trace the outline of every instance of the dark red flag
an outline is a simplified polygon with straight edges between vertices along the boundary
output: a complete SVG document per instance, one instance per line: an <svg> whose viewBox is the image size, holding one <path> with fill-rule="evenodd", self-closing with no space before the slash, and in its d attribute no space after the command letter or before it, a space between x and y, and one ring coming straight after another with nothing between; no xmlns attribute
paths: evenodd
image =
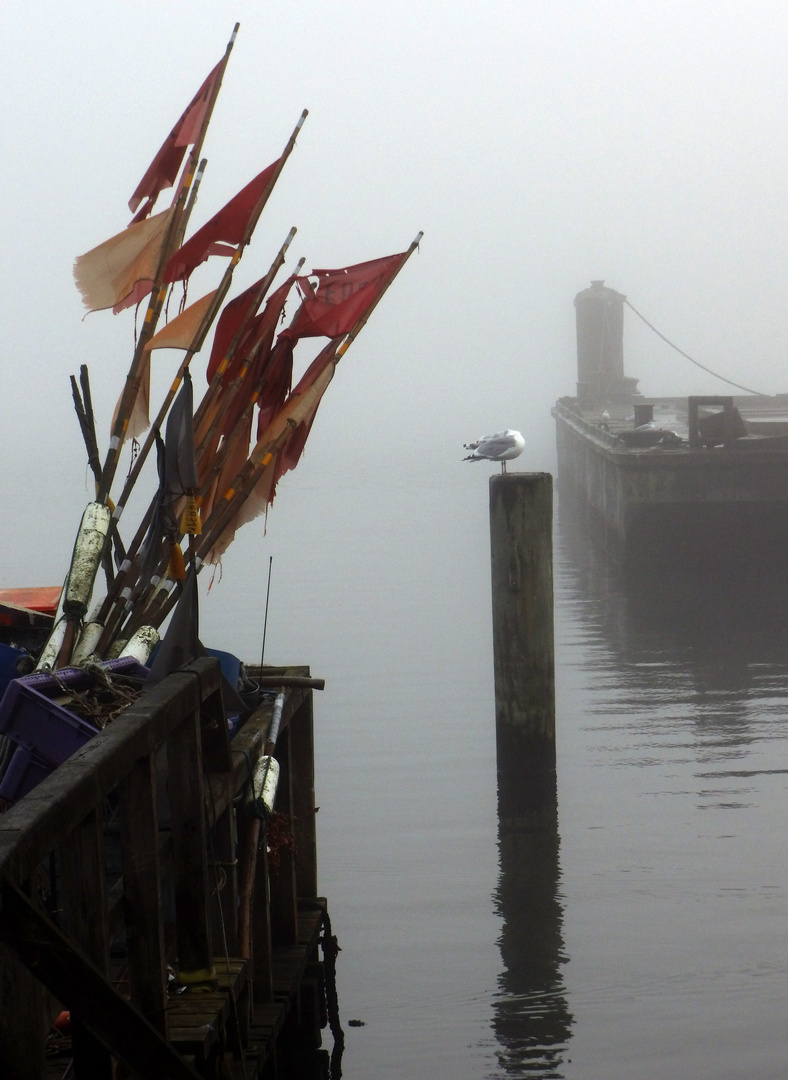
<svg viewBox="0 0 788 1080"><path fill-rule="evenodd" d="M250 182L172 256L166 268L163 280L168 283L187 279L196 267L213 254L234 255L235 247L242 242L252 217L280 163L278 159Z"/></svg>
<svg viewBox="0 0 788 1080"><path fill-rule="evenodd" d="M293 362L293 346L292 339L280 336L275 347L271 351L268 362L258 381L258 394L257 398L258 414L257 436L258 440L270 424L286 399L291 387Z"/></svg>
<svg viewBox="0 0 788 1080"><path fill-rule="evenodd" d="M222 361L226 356L233 339L243 323L248 321L262 298L257 296L262 280L260 280L231 301L225 306L218 321L206 374L209 384ZM266 326L270 320L274 328L280 316L287 296L293 284L294 276L290 276L272 295L267 303L262 316L266 321ZM248 344L249 332L246 332L236 351L237 356ZM249 324L249 331L253 331L253 324Z"/></svg>
<svg viewBox="0 0 788 1080"><path fill-rule="evenodd" d="M188 146L196 142L206 115L213 89L223 64L221 60L208 76L156 155L129 201L129 207L133 214L144 200L148 200L136 216L135 221L143 220L151 211L160 192L174 184Z"/></svg>
<svg viewBox="0 0 788 1080"><path fill-rule="evenodd" d="M296 279L304 301L287 333L295 339L311 336L335 337L350 332L385 289L409 253L403 253L336 270L314 270L311 275Z"/></svg>
<svg viewBox="0 0 788 1080"><path fill-rule="evenodd" d="M319 406L328 383L327 382L320 393L303 416L299 416L299 422L287 439L277 456L269 501L272 503L278 482L285 473L295 468L302 454ZM335 348L333 342L322 350L307 369L297 385L291 392L289 400L303 395L323 374L328 366L335 364Z"/></svg>

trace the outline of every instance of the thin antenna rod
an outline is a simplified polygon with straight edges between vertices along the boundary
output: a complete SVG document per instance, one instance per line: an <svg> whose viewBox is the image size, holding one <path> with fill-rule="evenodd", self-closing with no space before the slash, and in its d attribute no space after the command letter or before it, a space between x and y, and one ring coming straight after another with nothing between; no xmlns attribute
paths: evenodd
<svg viewBox="0 0 788 1080"><path fill-rule="evenodd" d="M262 671L264 660L267 625L269 602L271 581L272 565L272 556L269 556L269 564L266 597L262 641L260 667Z"/></svg>

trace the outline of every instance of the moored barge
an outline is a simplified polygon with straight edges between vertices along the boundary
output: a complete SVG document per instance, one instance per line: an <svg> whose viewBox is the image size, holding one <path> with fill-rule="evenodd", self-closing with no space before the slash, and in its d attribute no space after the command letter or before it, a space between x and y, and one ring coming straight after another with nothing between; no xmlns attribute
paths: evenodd
<svg viewBox="0 0 788 1080"><path fill-rule="evenodd" d="M665 566L696 562L746 568L785 559L785 538L788 534L788 395L756 396L713 395L682 398L645 397L637 391L637 380L623 374L623 309L626 297L596 280L575 298L578 351L577 396L560 398L552 410L556 423L559 487L562 498L574 503L612 556L627 566Z"/></svg>

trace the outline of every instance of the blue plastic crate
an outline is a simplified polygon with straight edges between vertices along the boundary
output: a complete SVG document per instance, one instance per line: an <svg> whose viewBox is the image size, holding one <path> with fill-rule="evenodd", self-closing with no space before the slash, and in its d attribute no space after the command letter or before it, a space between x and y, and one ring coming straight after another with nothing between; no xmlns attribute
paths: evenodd
<svg viewBox="0 0 788 1080"><path fill-rule="evenodd" d="M10 645L0 642L0 700L9 682L19 677L19 673L17 669L17 665L20 660L27 655L24 651L18 649Z"/></svg>

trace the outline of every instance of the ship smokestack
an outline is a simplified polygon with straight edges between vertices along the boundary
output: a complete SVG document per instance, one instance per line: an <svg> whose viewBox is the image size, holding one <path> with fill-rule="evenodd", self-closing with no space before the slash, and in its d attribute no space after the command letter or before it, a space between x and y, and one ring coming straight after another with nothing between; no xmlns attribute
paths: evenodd
<svg viewBox="0 0 788 1080"><path fill-rule="evenodd" d="M625 376L623 354L623 308L625 296L606 286L603 280L592 280L590 288L581 291L575 298L578 360L577 396L581 403L617 402L628 401L636 391L637 380Z"/></svg>

